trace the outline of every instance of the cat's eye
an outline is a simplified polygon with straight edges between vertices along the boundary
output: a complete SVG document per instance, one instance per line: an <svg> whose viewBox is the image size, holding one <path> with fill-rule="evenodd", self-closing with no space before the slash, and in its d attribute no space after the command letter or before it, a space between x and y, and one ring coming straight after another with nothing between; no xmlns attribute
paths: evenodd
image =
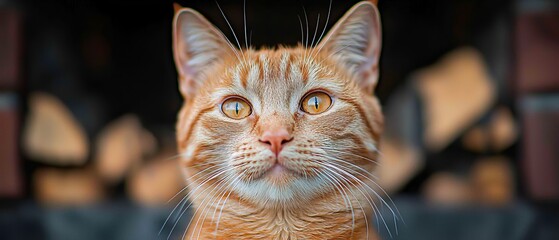
<svg viewBox="0 0 559 240"><path fill-rule="evenodd" d="M309 94L304 97L302 102L301 105L302 110L305 112L313 115L322 113L326 111L331 106L332 102L332 101L331 97L327 94L323 92L314 92Z"/></svg>
<svg viewBox="0 0 559 240"><path fill-rule="evenodd" d="M221 109L224 114L229 117L233 119L242 119L250 115L252 111L252 110L249 104L244 100L240 98L236 97L231 97L233 98L226 99L221 106Z"/></svg>

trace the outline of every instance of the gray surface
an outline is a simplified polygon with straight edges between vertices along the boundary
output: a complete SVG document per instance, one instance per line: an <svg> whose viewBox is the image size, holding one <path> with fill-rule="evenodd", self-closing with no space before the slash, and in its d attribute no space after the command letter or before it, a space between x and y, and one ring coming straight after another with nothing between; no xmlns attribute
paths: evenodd
<svg viewBox="0 0 559 240"><path fill-rule="evenodd" d="M518 203L505 208L484 208L480 207L460 208L454 208L428 205L417 199L398 198L395 202L405 222L397 222L398 234L396 234L391 215L387 209L383 209L383 214L391 231L394 235L392 239L382 224L379 229L383 239L446 240L501 240L546 240L559 239L559 216L558 212L538 211L525 204ZM168 224L164 232L158 238L158 232L174 205L163 208L151 208L143 207L127 202L114 202L79 208L54 208L44 209L32 204L26 204L10 209L0 208L0 239L56 239L69 240L78 239L83 240L140 239L166 239L173 224ZM177 225L170 239L179 239L186 227L190 215L188 210ZM170 222L175 223L177 214L173 214Z"/></svg>
<svg viewBox="0 0 559 240"><path fill-rule="evenodd" d="M416 199L400 199L396 203L405 223L399 222L397 235L393 223L390 218L391 214L387 211L383 211L386 220L393 237L392 239L385 227L381 225L379 230L384 239L407 240L405 239L424 240L448 239L457 240L512 240L535 239L529 236L536 222L536 215L534 210L526 205L518 203L507 207L500 208L466 207L459 208L453 207L434 206L426 204Z"/></svg>

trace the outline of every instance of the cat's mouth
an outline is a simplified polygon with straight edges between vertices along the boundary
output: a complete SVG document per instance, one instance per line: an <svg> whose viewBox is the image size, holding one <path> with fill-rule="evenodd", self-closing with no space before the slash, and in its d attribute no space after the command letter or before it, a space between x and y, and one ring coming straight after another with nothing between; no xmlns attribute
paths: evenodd
<svg viewBox="0 0 559 240"><path fill-rule="evenodd" d="M288 174L292 171L291 170L280 163L276 163L271 167L269 168L265 174L267 174L271 176L279 176L283 175Z"/></svg>
<svg viewBox="0 0 559 240"><path fill-rule="evenodd" d="M274 185L283 185L287 184L296 177L297 177L298 174L284 165L278 162L276 162L262 174L260 178L265 180L273 184Z"/></svg>

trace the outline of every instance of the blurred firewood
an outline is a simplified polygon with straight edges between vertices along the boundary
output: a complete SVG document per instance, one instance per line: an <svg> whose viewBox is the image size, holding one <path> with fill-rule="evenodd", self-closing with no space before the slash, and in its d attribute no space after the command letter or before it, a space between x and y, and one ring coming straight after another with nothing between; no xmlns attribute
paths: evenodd
<svg viewBox="0 0 559 240"><path fill-rule="evenodd" d="M378 184L387 192L393 192L399 189L423 167L424 163L421 158L421 154L420 150L409 145L392 140L383 140L381 147L381 153L379 161L380 163L374 173L379 177Z"/></svg>
<svg viewBox="0 0 559 240"><path fill-rule="evenodd" d="M130 169L141 160L144 155L155 151L156 143L154 136L146 130L142 128L140 121L136 116L130 115L126 115L108 124L97 137L96 144L96 152L95 165L98 172L103 179L110 183L115 183L121 180Z"/></svg>
<svg viewBox="0 0 559 240"><path fill-rule="evenodd" d="M501 157L493 157L479 160L473 168L471 175L476 200L480 203L493 206L502 206L512 202L514 195L514 178L512 174L512 170L507 158Z"/></svg>
<svg viewBox="0 0 559 240"><path fill-rule="evenodd" d="M34 93L30 95L29 104L29 112L24 129L23 138L23 146L24 152L34 160L55 165L80 165L84 164L89 153L89 146L88 139L84 130L61 101L49 94L45 93Z"/></svg>
<svg viewBox="0 0 559 240"><path fill-rule="evenodd" d="M514 198L514 179L512 172L511 166L507 158L498 156L478 160L475 165L471 168L467 176L460 176L456 174L448 172L440 172L433 175L425 182L423 189L423 193L426 199L432 203L450 205L462 205L475 203L490 206L503 206L512 202Z"/></svg>
<svg viewBox="0 0 559 240"><path fill-rule="evenodd" d="M453 206L469 204L472 202L473 198L471 185L467 177L463 177L447 172L441 172L436 174L435 174L428 179L423 187L423 196L430 202L436 204L440 204L449 206Z"/></svg>
<svg viewBox="0 0 559 240"><path fill-rule="evenodd" d="M105 195L103 185L100 180L91 169L75 169L69 170L65 169L43 168L35 171L33 178L33 183L35 194L39 202L49 205L61 206L90 204L101 201Z"/></svg>
<svg viewBox="0 0 559 240"><path fill-rule="evenodd" d="M511 112L508 108L502 107L497 109L492 118L490 125L491 146L494 151L499 151L503 150L513 144L516 140L518 136L518 132L516 126L516 124Z"/></svg>
<svg viewBox="0 0 559 240"><path fill-rule="evenodd" d="M504 107L500 107L496 111L492 113L488 124L474 127L463 136L462 141L463 144L467 149L478 152L484 152L491 149L494 152L502 151L512 145L516 140L518 136L518 132L515 121L509 109Z"/></svg>
<svg viewBox="0 0 559 240"><path fill-rule="evenodd" d="M425 144L431 151L437 151L445 147L452 141L467 127L489 109L495 98L495 90L480 53L474 49L470 48L463 48L452 51L438 63L417 73L420 94L423 98L426 113L425 118L426 126L424 138Z"/></svg>
<svg viewBox="0 0 559 240"><path fill-rule="evenodd" d="M144 165L134 169L127 179L127 193L136 201L148 205L162 205L167 203L175 194L179 193L184 186L185 182L179 169L177 158L175 156L174 151L168 151L158 155L153 159L149 161ZM180 201L186 192L183 192L183 194L179 194L174 200Z"/></svg>

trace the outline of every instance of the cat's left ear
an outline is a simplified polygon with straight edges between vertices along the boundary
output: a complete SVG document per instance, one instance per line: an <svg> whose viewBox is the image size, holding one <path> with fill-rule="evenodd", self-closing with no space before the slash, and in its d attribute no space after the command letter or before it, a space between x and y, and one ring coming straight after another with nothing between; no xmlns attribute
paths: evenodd
<svg viewBox="0 0 559 240"><path fill-rule="evenodd" d="M379 13L375 5L370 2L364 1L353 6L334 26L317 47L343 63L350 72L356 74L356 78L360 86L369 92L373 92L378 80L378 66L381 49L381 26Z"/></svg>
<svg viewBox="0 0 559 240"><path fill-rule="evenodd" d="M207 78L208 71L217 63L230 56L234 56L233 47L221 31L220 31L199 13L194 10L187 8L181 8L180 5L175 5L175 15L173 25L173 50L175 63L179 74L179 85L180 91L185 99L191 98L196 92L202 83Z"/></svg>

